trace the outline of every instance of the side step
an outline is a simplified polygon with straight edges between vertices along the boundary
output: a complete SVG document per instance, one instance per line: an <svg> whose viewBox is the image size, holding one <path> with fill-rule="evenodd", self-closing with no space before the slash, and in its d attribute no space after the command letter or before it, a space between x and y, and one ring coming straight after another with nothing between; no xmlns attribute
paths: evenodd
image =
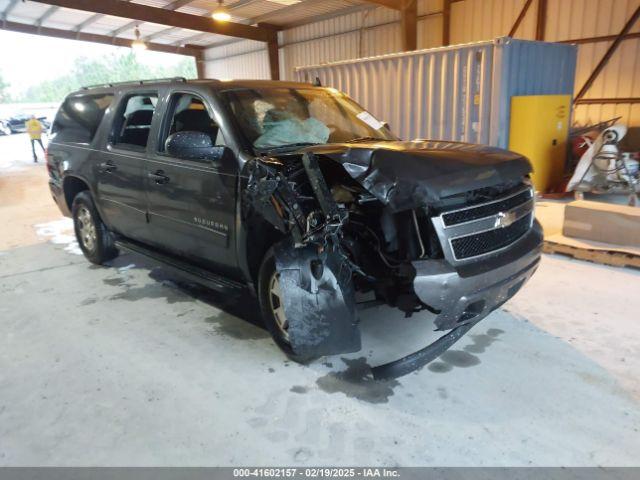
<svg viewBox="0 0 640 480"><path fill-rule="evenodd" d="M180 276L184 277L195 283L201 284L209 288L226 293L233 294L239 293L246 288L245 284L234 281L168 255L127 240L120 238L115 241L117 247L130 252L141 255L170 269Z"/></svg>

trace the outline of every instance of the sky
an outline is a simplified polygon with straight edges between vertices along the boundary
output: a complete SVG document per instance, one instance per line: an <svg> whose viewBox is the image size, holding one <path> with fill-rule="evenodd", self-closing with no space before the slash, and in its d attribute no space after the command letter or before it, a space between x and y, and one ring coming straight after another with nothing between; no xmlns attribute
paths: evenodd
<svg viewBox="0 0 640 480"><path fill-rule="evenodd" d="M76 58L82 56L93 58L121 51L130 51L126 48L99 44L5 31L0 31L0 43L2 50L0 57L0 71L4 79L11 84L10 92L16 94L45 79L58 77L66 74ZM183 60L185 56L156 52L145 51L135 53L142 63L168 66L176 64Z"/></svg>

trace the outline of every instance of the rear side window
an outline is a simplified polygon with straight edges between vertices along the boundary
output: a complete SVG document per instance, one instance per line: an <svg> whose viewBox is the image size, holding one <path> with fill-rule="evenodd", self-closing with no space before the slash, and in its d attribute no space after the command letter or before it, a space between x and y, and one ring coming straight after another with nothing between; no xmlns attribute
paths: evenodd
<svg viewBox="0 0 640 480"><path fill-rule="evenodd" d="M111 138L114 145L127 148L142 149L146 147L151 127L153 116L158 100L157 93L147 93L143 94L136 94L126 97L122 102L115 120Z"/></svg>
<svg viewBox="0 0 640 480"><path fill-rule="evenodd" d="M56 135L57 141L87 144L91 143L98 129L106 110L110 105L113 99L113 94L102 94L98 95L85 95L69 97L62 104L57 114L52 127L52 133Z"/></svg>

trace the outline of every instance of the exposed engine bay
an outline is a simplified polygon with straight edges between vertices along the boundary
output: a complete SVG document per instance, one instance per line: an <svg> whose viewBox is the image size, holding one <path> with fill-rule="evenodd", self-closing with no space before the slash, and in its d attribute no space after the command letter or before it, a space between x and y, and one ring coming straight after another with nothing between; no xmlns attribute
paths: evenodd
<svg viewBox="0 0 640 480"><path fill-rule="evenodd" d="M257 221L266 222L278 231L282 238L276 247L276 266L279 273L285 301L284 309L289 320L289 340L294 351L317 356L358 351L361 347L356 306L356 295L400 309L407 317L425 309L437 315L442 313L438 306L426 303L415 292L416 265L451 265L451 260L443 247L443 233L432 219L446 212L460 212L463 207L476 217L471 222L490 214L486 205L500 198L512 199L522 195L523 180L530 171L529 162L521 156L493 148L458 143L430 142L386 142L375 144L335 144L308 148L276 156L261 156L245 165L248 181L243 200L243 219L248 222ZM459 316L452 322L435 323L438 330L458 329L456 339L490 311L465 318ZM452 344L449 340L439 343L443 348L432 348L424 363L436 357ZM475 261L470 258L453 261L467 267ZM495 207L511 208L506 199ZM531 213L527 229L532 226L533 218Z"/></svg>

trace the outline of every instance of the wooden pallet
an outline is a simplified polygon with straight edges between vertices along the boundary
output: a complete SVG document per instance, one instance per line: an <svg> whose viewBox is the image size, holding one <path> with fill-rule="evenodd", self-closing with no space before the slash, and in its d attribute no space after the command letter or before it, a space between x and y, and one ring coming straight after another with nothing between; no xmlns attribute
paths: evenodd
<svg viewBox="0 0 640 480"><path fill-rule="evenodd" d="M599 248L586 248L545 240L543 247L543 252L551 254L561 254L570 256L577 259L584 260L596 263L619 267L636 268L640 269L640 255L619 250L610 250Z"/></svg>

